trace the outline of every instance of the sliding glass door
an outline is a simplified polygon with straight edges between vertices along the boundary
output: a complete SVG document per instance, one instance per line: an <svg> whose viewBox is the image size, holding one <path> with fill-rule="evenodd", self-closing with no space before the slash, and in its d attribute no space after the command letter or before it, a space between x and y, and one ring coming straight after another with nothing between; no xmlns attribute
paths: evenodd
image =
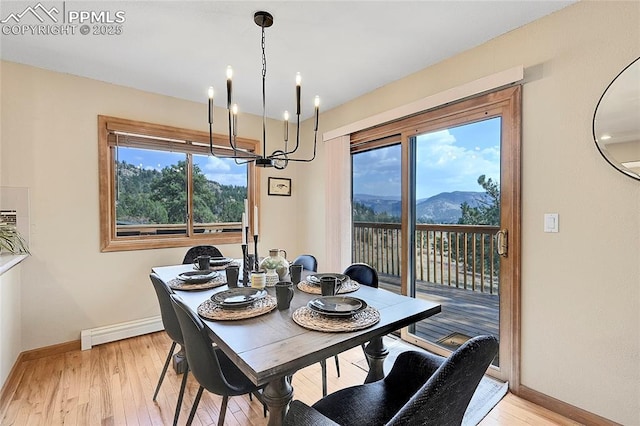
<svg viewBox="0 0 640 426"><path fill-rule="evenodd" d="M352 261L370 263L379 271L381 287L410 296L438 301L442 306L442 313L402 330L402 338L445 356L470 338L480 334L492 334L500 339L500 354L494 361L491 373L498 378L518 382L520 294L520 104L521 88L516 86L473 98L351 134L353 230Z"/></svg>
<svg viewBox="0 0 640 426"><path fill-rule="evenodd" d="M402 259L401 240L401 206L402 196L401 143L392 141L389 145L377 146L372 149L353 152L352 157L352 261L366 263L376 268L379 274L385 276L385 280L380 281L380 286L396 293L401 294L400 272Z"/></svg>
<svg viewBox="0 0 640 426"><path fill-rule="evenodd" d="M471 337L484 334L499 335L499 278L500 260L494 238L500 229L500 173L501 117L497 116L479 121L472 121L455 126L422 133L411 138L413 179L411 187L412 229L415 251L410 292L411 296L438 301L442 306L442 312L432 318L418 323L408 331L412 337L426 341L445 351L454 350ZM494 364L500 365L497 357Z"/></svg>

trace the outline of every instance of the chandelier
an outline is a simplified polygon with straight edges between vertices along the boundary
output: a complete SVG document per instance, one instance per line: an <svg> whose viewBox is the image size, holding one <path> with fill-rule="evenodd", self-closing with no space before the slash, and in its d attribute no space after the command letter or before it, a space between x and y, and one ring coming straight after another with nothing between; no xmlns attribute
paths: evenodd
<svg viewBox="0 0 640 426"><path fill-rule="evenodd" d="M254 22L261 27L262 73L262 155L240 148L236 145L238 106L232 102L232 68L227 66L226 78L229 145L234 155L214 154L213 137L213 100L214 92L213 87L209 87L208 96L209 146L212 155L225 158L233 158L237 164L253 162L259 167L274 167L281 170L287 166L289 161L298 162L312 162L316 155L317 135L319 116L319 96L314 97L315 110L313 135L313 155L309 158L293 158L292 156L298 149L300 145L301 84L300 72L296 74L296 137L295 144L290 150L289 143L289 111L284 111L284 149L277 149L267 156L266 119L266 83L267 65L265 50L265 29L273 25L273 17L269 12L259 11L254 14Z"/></svg>

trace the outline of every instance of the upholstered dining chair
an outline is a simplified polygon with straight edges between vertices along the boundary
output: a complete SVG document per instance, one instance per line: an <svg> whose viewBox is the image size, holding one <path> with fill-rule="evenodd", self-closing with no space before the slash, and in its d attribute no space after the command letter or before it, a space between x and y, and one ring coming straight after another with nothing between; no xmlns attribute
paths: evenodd
<svg viewBox="0 0 640 426"><path fill-rule="evenodd" d="M190 371L200 385L186 424L191 426L204 389L223 397L218 421L218 425L223 426L229 397L253 393L262 402L261 388L252 383L222 351L213 347L204 325L200 319L182 300L179 296L172 294L170 298L183 334L186 356Z"/></svg>
<svg viewBox="0 0 640 426"><path fill-rule="evenodd" d="M460 426L467 407L486 370L498 351L498 340L492 336L478 336L467 341L447 358L427 353L409 351L399 354L389 375L379 381L343 389L324 397L310 407L299 400L292 401L284 423L289 426L330 425L394 425Z"/></svg>
<svg viewBox="0 0 640 426"><path fill-rule="evenodd" d="M313 272L317 272L317 262L316 258L312 255L304 254L297 257L293 260L292 264L303 265L303 269Z"/></svg>
<svg viewBox="0 0 640 426"><path fill-rule="evenodd" d="M304 254L297 257L293 260L292 264L296 264L303 265L303 269L312 272L317 272L318 265L317 260L313 255L308 254ZM322 382L323 396L327 396L327 371L326 360L322 360L324 361L320 361L321 369ZM339 360L337 354L334 358L336 367L337 376L340 377L340 373Z"/></svg>
<svg viewBox="0 0 640 426"><path fill-rule="evenodd" d="M379 281L378 276L376 269L365 263L353 263L345 269L344 274L348 276L355 281L363 285L371 287L378 288Z"/></svg>
<svg viewBox="0 0 640 426"><path fill-rule="evenodd" d="M208 245L198 245L190 248L186 253L183 260L182 264L188 264L193 263L198 256L223 257L223 255L219 249L214 246Z"/></svg>
<svg viewBox="0 0 640 426"><path fill-rule="evenodd" d="M345 269L344 274L348 276L351 279L363 285L375 288L379 288L379 280L377 270L369 265L365 263L353 263ZM362 344L363 352L365 348L365 344Z"/></svg>
<svg viewBox="0 0 640 426"><path fill-rule="evenodd" d="M152 273L150 278L155 290L160 307L162 323L167 334L172 339L172 344L170 348L153 396L153 401L155 401L160 388L175 350L176 345L179 344L182 350L184 343L181 329L169 296L175 292L156 274ZM182 403L188 375L188 365L184 372L176 406L174 417L174 426L176 425L178 420Z"/></svg>
<svg viewBox="0 0 640 426"><path fill-rule="evenodd" d="M378 288L378 274L376 269L365 263L354 263L347 267L343 274L363 285L371 287ZM322 373L323 396L327 395L326 361L321 361ZM340 376L340 371L338 354L334 356L338 378ZM363 351L365 350L365 344L361 344Z"/></svg>

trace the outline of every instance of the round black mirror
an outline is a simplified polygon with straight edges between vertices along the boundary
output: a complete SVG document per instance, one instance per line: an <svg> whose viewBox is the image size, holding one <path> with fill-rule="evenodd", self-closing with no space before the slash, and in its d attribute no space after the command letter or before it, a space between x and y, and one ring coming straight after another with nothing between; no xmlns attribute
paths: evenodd
<svg viewBox="0 0 640 426"><path fill-rule="evenodd" d="M603 156L611 165L628 176L640 180L640 58L637 58L617 75L605 90L596 107L593 122L593 133L596 145Z"/></svg>

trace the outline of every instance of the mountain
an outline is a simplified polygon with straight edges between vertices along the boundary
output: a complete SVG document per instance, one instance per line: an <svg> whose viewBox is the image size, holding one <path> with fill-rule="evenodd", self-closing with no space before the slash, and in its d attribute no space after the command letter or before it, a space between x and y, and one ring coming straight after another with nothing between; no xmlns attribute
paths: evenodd
<svg viewBox="0 0 640 426"><path fill-rule="evenodd" d="M416 214L418 222L427 223L457 223L461 215L461 204L465 202L472 207L478 206L482 200L487 198L486 192L460 191L444 192L428 198L418 200L416 206ZM393 216L400 216L401 212L401 206L400 197L386 196L379 196L367 194L354 194L353 198L355 202L362 204L372 209L376 213L381 213L385 212Z"/></svg>
<svg viewBox="0 0 640 426"><path fill-rule="evenodd" d="M353 198L355 202L362 204L372 209L377 214L385 212L392 216L400 216L401 212L401 203L399 197L391 196L380 196L365 194L354 194Z"/></svg>
<svg viewBox="0 0 640 426"><path fill-rule="evenodd" d="M441 193L424 200L418 201L416 208L416 217L419 222L432 223L457 223L461 216L461 204L465 202L472 207L478 206L482 200L487 198L486 192L457 191Z"/></svg>

